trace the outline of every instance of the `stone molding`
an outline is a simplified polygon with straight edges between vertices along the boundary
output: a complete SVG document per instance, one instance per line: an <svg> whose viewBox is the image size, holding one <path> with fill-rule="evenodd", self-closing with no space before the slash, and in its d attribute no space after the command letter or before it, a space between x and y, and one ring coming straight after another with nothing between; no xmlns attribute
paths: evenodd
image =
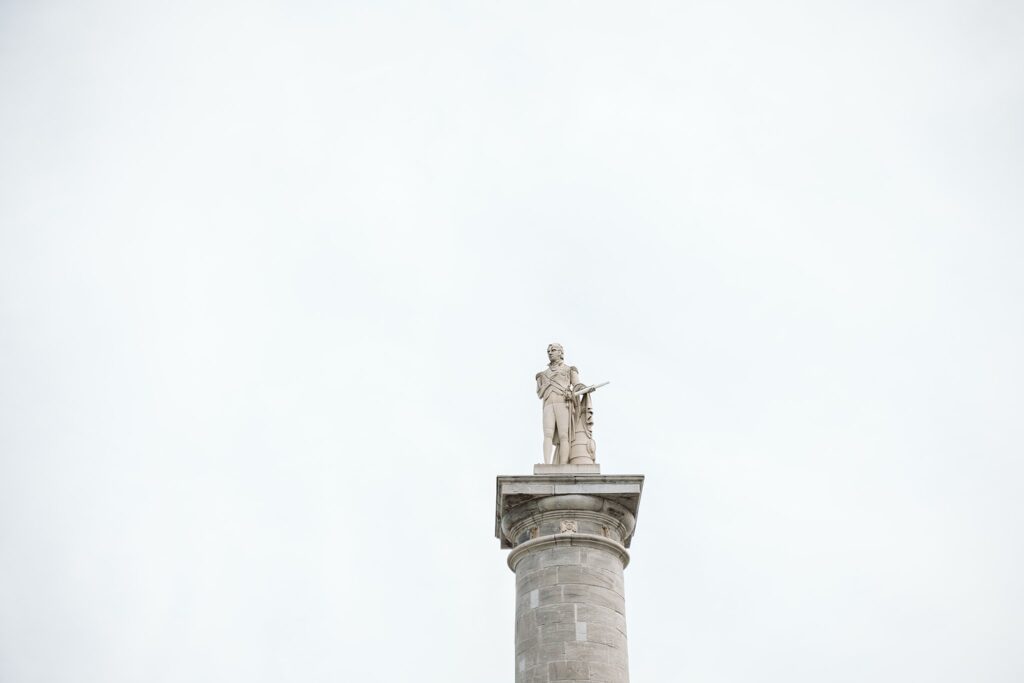
<svg viewBox="0 0 1024 683"><path fill-rule="evenodd" d="M581 533L565 533L545 536L523 542L517 546L509 553L507 561L510 569L514 572L519 561L529 553L559 546L568 547L582 547L598 549L612 553L620 559L624 568L628 565L630 558L628 551L620 544L610 539L600 535Z"/></svg>
<svg viewBox="0 0 1024 683"><path fill-rule="evenodd" d="M495 535L508 552L507 563L516 576L515 683L629 683L625 617L624 570L631 558L627 549L633 534L644 480L643 475L604 475L578 472L548 472L531 476L499 476L496 482Z"/></svg>
<svg viewBox="0 0 1024 683"><path fill-rule="evenodd" d="M620 508L621 516L600 511L586 510L570 507L541 511L537 505L527 504L521 507L530 509L521 510L517 509L518 514L514 515L510 513L502 522L502 530L514 546L532 528L539 528L539 535L551 535L551 531L545 532L545 528L552 529L563 520L570 520L589 523L596 530L606 527L616 535L611 539L620 542L631 533L635 520L631 514ZM614 504L598 500L610 506ZM540 501L547 501L551 499L540 499ZM571 496L576 499L582 496Z"/></svg>
<svg viewBox="0 0 1024 683"><path fill-rule="evenodd" d="M582 464L534 464L533 469L533 475L600 475L600 465L596 463L588 463Z"/></svg>
<svg viewBox="0 0 1024 683"><path fill-rule="evenodd" d="M588 519L590 515L603 515L607 521L600 524L619 531L622 545L628 548L633 536L644 479L643 475L562 475L551 474L527 476L498 476L496 484L495 533L503 548L510 549L516 545L516 539L524 532L519 526L523 520L548 512L564 511L564 518Z"/></svg>

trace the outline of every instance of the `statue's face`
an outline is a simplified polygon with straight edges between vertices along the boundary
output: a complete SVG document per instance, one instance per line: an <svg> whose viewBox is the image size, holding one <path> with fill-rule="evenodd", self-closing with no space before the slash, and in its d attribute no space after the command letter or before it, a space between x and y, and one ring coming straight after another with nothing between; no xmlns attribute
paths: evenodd
<svg viewBox="0 0 1024 683"><path fill-rule="evenodd" d="M548 346L547 353L548 351L549 362L555 362L556 360L560 360L564 358L564 352L561 346L556 344L553 344Z"/></svg>

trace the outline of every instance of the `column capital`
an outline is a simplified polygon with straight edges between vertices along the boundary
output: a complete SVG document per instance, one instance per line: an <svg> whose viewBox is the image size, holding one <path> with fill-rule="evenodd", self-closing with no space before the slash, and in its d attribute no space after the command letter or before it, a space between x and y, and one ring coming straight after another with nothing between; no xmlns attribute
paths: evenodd
<svg viewBox="0 0 1024 683"><path fill-rule="evenodd" d="M509 549L528 539L520 539L513 532L520 528L523 519L533 516L556 517L561 509L612 517L618 521L622 546L629 547L633 533L644 481L644 475L556 474L497 476L496 486L495 535L499 540L502 548Z"/></svg>

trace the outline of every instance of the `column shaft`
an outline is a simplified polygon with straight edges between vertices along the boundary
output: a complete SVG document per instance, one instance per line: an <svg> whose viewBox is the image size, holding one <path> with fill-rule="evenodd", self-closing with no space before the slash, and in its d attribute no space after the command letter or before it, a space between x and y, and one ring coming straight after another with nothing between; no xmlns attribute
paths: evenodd
<svg viewBox="0 0 1024 683"><path fill-rule="evenodd" d="M629 683L623 571L630 559L626 549L633 535L643 476L603 476L596 474L540 474L532 477L499 477L495 532L504 547L511 549L507 562L516 575L515 683L566 683L570 681L589 681L595 683Z"/></svg>
<svg viewBox="0 0 1024 683"><path fill-rule="evenodd" d="M516 683L552 683L566 681L589 681L605 683L628 683L623 563L624 552L573 534L562 534L557 537L545 537L531 547L513 550L516 578Z"/></svg>

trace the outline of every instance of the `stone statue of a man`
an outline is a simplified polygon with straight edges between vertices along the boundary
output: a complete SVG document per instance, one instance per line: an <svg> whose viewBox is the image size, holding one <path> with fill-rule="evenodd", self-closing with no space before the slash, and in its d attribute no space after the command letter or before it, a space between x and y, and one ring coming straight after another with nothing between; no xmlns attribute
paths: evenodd
<svg viewBox="0 0 1024 683"><path fill-rule="evenodd" d="M577 393L586 386L580 382L577 368L564 364L564 348L560 344L552 343L547 348L549 363L548 368L536 374L537 394L543 403L543 463L548 464L567 464L571 462L594 462L594 450L591 434L592 422L589 395L584 396L582 402Z"/></svg>

